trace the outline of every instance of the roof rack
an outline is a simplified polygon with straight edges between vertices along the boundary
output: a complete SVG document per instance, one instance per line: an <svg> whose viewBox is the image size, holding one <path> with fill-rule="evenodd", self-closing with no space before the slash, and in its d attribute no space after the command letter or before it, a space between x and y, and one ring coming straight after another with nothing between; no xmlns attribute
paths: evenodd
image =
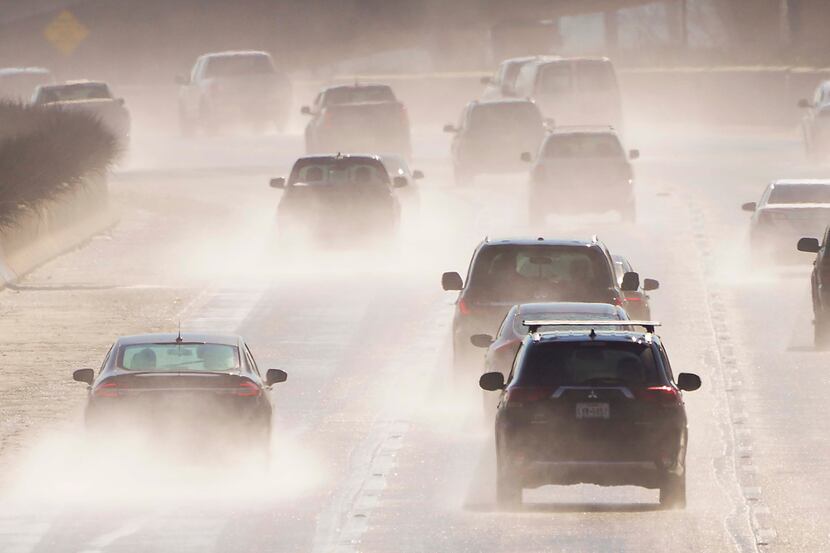
<svg viewBox="0 0 830 553"><path fill-rule="evenodd" d="M523 321L523 325L528 327L528 333L537 333L540 327L581 327L594 329L604 327L638 326L644 328L647 333L653 334L656 326L661 326L661 322L653 321L631 320L565 320L527 319Z"/></svg>

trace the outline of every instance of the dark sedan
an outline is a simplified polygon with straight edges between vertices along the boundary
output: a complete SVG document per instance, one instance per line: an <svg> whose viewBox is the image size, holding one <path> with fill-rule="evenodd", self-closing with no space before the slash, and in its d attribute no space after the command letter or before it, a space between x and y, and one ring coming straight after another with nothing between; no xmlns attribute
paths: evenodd
<svg viewBox="0 0 830 553"><path fill-rule="evenodd" d="M121 435L128 431L147 433L160 443L177 444L187 449L195 444L214 443L234 443L257 450L267 450L270 442L272 408L268 392L272 385L287 380L286 372L272 368L262 376L250 350L241 337L233 335L191 334L147 334L119 338L110 349L98 374L88 368L76 370L73 375L74 380L88 384L89 393L85 414L87 429L99 436Z"/></svg>

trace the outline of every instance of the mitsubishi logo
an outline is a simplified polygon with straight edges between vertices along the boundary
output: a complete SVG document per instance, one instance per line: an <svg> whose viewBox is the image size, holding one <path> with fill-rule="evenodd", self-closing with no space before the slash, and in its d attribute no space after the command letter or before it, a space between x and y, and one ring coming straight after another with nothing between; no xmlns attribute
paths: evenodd
<svg viewBox="0 0 830 553"><path fill-rule="evenodd" d="M591 390L588 394L587 398L590 399L598 399L598 396L594 390Z"/></svg>

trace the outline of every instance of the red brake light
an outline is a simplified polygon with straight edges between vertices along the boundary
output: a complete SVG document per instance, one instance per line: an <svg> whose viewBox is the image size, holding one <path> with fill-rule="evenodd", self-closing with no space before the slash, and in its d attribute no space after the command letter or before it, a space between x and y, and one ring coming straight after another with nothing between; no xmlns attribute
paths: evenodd
<svg viewBox="0 0 830 553"><path fill-rule="evenodd" d="M534 402L549 398L553 392L553 390L549 388L539 387L529 387L527 388L518 387L514 388L509 388L506 392L504 401L509 405L520 405Z"/></svg>
<svg viewBox="0 0 830 553"><path fill-rule="evenodd" d="M655 403L662 406L674 406L682 404L682 397L677 389L671 386L654 386L639 390L638 389L635 393L639 400Z"/></svg>
<svg viewBox="0 0 830 553"><path fill-rule="evenodd" d="M625 297L626 301L642 301L642 298L638 296L632 296L628 297Z"/></svg>
<svg viewBox="0 0 830 553"><path fill-rule="evenodd" d="M96 397L102 397L111 398L120 396L117 389L118 385L114 382L105 382L101 384L94 390L93 395Z"/></svg>
<svg viewBox="0 0 830 553"><path fill-rule="evenodd" d="M463 299L462 299L460 300L459 300L457 306L458 304L459 313L462 315L466 315L470 314L470 309Z"/></svg>
<svg viewBox="0 0 830 553"><path fill-rule="evenodd" d="M241 383L237 392L236 391L236 396L241 397L255 397L261 395L261 389L258 385L253 382L246 380Z"/></svg>

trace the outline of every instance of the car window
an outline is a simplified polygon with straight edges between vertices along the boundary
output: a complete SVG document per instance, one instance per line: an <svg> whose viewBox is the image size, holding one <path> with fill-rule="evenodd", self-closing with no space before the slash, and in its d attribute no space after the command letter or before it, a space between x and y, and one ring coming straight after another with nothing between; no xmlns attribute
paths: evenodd
<svg viewBox="0 0 830 553"><path fill-rule="evenodd" d="M517 312L517 307L513 306L508 312L504 318L503 318L498 331L496 335L497 339L500 338L509 338L512 331L512 321L518 317Z"/></svg>
<svg viewBox="0 0 830 553"><path fill-rule="evenodd" d="M260 373L254 357L249 347L245 344L245 353L248 364L253 372L259 375Z"/></svg>
<svg viewBox="0 0 830 553"><path fill-rule="evenodd" d="M234 346L221 344L194 344L190 343L176 344L158 344L148 343L125 346L120 349L117 366L123 369L137 371L149 371L170 372L194 370L199 371L227 371L240 369L240 360L238 348Z"/></svg>
<svg viewBox="0 0 830 553"><path fill-rule="evenodd" d="M80 83L69 85L41 87L37 96L37 102L42 103L96 99L108 99L112 97L111 93L107 85L103 83Z"/></svg>
<svg viewBox="0 0 830 553"><path fill-rule="evenodd" d="M386 86L360 86L356 87L340 87L327 90L326 103L330 105L370 102L392 102L396 101L395 95L390 87Z"/></svg>
<svg viewBox="0 0 830 553"><path fill-rule="evenodd" d="M576 69L579 85L580 92L603 91L617 90L617 82L613 67L610 62L598 60L584 60L576 62Z"/></svg>
<svg viewBox="0 0 830 553"><path fill-rule="evenodd" d="M553 134L549 136L543 147L543 157L561 159L584 158L624 158L624 153L619 140L616 135L609 133L569 133L565 134Z"/></svg>
<svg viewBox="0 0 830 553"><path fill-rule="evenodd" d="M271 60L267 55L228 55L226 56L213 56L207 59L204 74L204 78L229 77L251 75L274 74L275 69Z"/></svg>
<svg viewBox="0 0 830 553"><path fill-rule="evenodd" d="M660 353L662 362L666 373L672 382L674 382L674 377L667 352L662 344L661 344L659 348Z"/></svg>
<svg viewBox="0 0 830 553"><path fill-rule="evenodd" d="M352 160L322 160L305 163L294 169L289 180L290 184L319 185L346 184L350 183L359 184L368 184L389 185L389 178L386 168L379 162L373 162L369 163Z"/></svg>
<svg viewBox="0 0 830 553"><path fill-rule="evenodd" d="M522 336L528 333L529 329L522 321L535 319L536 320L579 321L589 320L593 321L616 320L620 319L613 307L609 307L607 312L592 313L576 312L564 312L534 313L521 315L514 318L513 330L517 336ZM579 327L564 326L548 327L543 326L539 328L539 332L554 331L569 331L578 330ZM621 324L620 329L624 328Z"/></svg>
<svg viewBox="0 0 830 553"><path fill-rule="evenodd" d="M519 370L518 381L522 386L537 386L550 387L567 386L618 385L638 387L663 384L651 347L647 344L626 342L608 342L593 340L576 342L552 342L540 343L529 349Z"/></svg>
<svg viewBox="0 0 830 553"><path fill-rule="evenodd" d="M403 157L396 155L383 155L382 162L390 176L404 176L409 174L410 170L406 162Z"/></svg>
<svg viewBox="0 0 830 553"><path fill-rule="evenodd" d="M604 256L594 248L540 245L536 246L498 245L483 249L475 259L475 265L469 279L468 290L474 294L487 295L492 301L515 301L519 303L539 294L547 299L547 295L561 296L555 299L563 301L582 297L599 288L606 289L616 283Z"/></svg>
<svg viewBox="0 0 830 553"><path fill-rule="evenodd" d="M772 188L767 202L770 204L790 204L813 203L830 203L830 186L826 185L798 184L792 185L777 185Z"/></svg>
<svg viewBox="0 0 830 553"><path fill-rule="evenodd" d="M538 93L548 95L567 94L572 91L572 71L569 63L555 63L542 66L539 78Z"/></svg>
<svg viewBox="0 0 830 553"><path fill-rule="evenodd" d="M470 130L474 132L512 133L519 132L528 132L535 133L540 131L543 127L542 115L536 105L530 102L502 102L498 103L485 103L475 105L471 110L469 125Z"/></svg>

